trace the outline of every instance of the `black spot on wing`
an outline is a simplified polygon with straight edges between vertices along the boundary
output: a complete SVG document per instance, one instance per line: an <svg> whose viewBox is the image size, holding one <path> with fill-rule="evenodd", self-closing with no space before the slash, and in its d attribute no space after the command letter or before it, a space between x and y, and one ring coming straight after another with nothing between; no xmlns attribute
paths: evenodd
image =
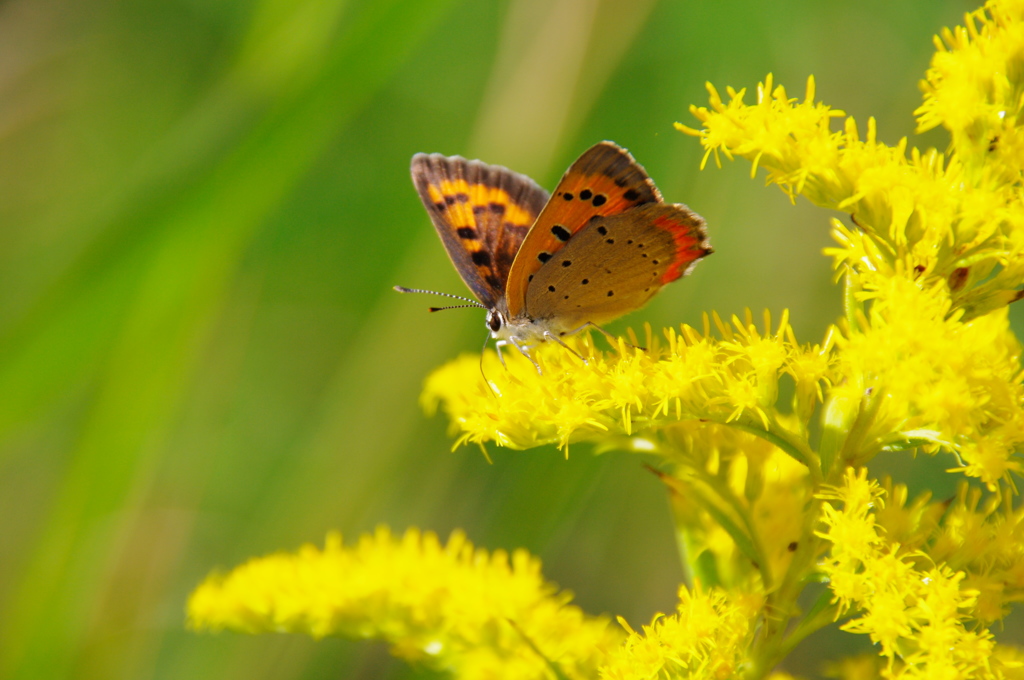
<svg viewBox="0 0 1024 680"><path fill-rule="evenodd" d="M542 263L546 263L553 256L547 252L542 252L537 255L537 259Z"/></svg>
<svg viewBox="0 0 1024 680"><path fill-rule="evenodd" d="M457 229L457 233L460 238L470 240L477 240L479 237L478 230L474 227L461 227Z"/></svg>
<svg viewBox="0 0 1024 680"><path fill-rule="evenodd" d="M471 258L474 263L475 264L482 267L491 265L492 259L489 253L483 250L472 252Z"/></svg>
<svg viewBox="0 0 1024 680"><path fill-rule="evenodd" d="M570 238L572 234L563 226L557 224L551 227L551 232L559 241L563 242L567 242Z"/></svg>

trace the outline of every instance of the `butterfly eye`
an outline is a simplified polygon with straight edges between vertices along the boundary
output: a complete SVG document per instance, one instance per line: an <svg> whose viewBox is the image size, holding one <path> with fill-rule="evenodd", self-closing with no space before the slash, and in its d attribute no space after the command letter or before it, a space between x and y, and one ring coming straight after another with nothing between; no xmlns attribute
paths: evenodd
<svg viewBox="0 0 1024 680"><path fill-rule="evenodd" d="M500 330L504 323L501 313L496 311L491 311L487 317L486 322L491 331L496 332Z"/></svg>

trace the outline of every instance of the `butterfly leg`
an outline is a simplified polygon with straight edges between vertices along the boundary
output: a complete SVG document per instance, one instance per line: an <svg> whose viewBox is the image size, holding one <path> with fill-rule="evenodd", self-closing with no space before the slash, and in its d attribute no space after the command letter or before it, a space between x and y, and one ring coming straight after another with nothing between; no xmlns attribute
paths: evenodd
<svg viewBox="0 0 1024 680"><path fill-rule="evenodd" d="M570 352L582 361L584 365L589 365L589 362L582 355L572 348L557 335L549 331L544 331L543 336L544 338L552 340Z"/></svg>
<svg viewBox="0 0 1024 680"><path fill-rule="evenodd" d="M497 340L495 343L496 352L499 358L501 364L507 371L507 366L503 355L501 350L503 346L509 343L505 340Z"/></svg>
<svg viewBox="0 0 1024 680"><path fill-rule="evenodd" d="M517 336L510 336L509 341L516 349L534 365L539 375L542 374L542 370L537 362L530 354L528 350L528 346L519 342Z"/></svg>
<svg viewBox="0 0 1024 680"><path fill-rule="evenodd" d="M589 321L575 329L562 334L573 335L589 327L591 327L597 330L603 334L613 346L617 346L618 338L600 326L592 322ZM642 350L646 350L645 347L634 345L630 343L626 344L630 346Z"/></svg>

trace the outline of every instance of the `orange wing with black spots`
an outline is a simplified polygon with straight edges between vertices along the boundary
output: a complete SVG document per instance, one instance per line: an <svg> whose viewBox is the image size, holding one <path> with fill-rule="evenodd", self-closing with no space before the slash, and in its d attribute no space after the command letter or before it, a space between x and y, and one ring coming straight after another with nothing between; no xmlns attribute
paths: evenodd
<svg viewBox="0 0 1024 680"><path fill-rule="evenodd" d="M612 216L602 216L593 220L571 239L552 261L539 269L527 290L526 306L530 319L550 321L554 331L573 331L588 322L601 324L641 307L665 285L689 273L698 261L712 252L703 219L681 204L650 203Z"/></svg>
<svg viewBox="0 0 1024 680"><path fill-rule="evenodd" d="M505 291L510 317L515 318L522 316L525 312L527 286L538 270L568 242L570 238L596 217L617 215L644 204L662 202L661 195L645 171L626 150L611 142L605 141L592 146L568 169L523 242L512 266Z"/></svg>
<svg viewBox="0 0 1024 680"><path fill-rule="evenodd" d="M451 260L463 280L483 305L491 309L504 294L512 265L520 246L548 199L548 193L529 178L504 168L462 158L423 153L414 155L411 164L412 179Z"/></svg>

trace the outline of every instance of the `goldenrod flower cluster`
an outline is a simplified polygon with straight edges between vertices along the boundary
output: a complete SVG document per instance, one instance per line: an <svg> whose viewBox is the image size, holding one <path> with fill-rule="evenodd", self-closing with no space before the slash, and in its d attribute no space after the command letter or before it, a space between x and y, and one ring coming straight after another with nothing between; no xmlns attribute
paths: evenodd
<svg viewBox="0 0 1024 680"><path fill-rule="evenodd" d="M441 403L462 434L455 444L493 442L514 448L529 448L552 442L565 449L571 441L606 441L610 438L642 437L675 422L703 419L767 432L777 425L782 433L777 407L779 380L786 374L797 383L797 408L808 415L821 400L823 382L829 379L828 348L798 346L785 314L774 331L768 313L760 331L749 313L726 324L718 315L705 316L703 332L687 326L666 331L665 338L647 337L645 349L622 343L614 355L599 354L586 338L580 346L587 363L554 344L538 347L534 353L541 371L520 355L510 357L506 371L490 356L484 357L488 384L481 381L480 356L466 355L429 376L422 399L429 411ZM798 448L799 433L784 435ZM810 455L794 448L794 456ZM638 447L654 446L648 442L637 442ZM719 337L712 335L712 321Z"/></svg>
<svg viewBox="0 0 1024 680"><path fill-rule="evenodd" d="M744 670L747 649L754 631L751 625L763 601L756 598L732 599L720 591L704 592L698 588L692 591L684 587L679 590L680 602L676 615L656 618L650 626L644 626L641 633L631 630L623 620L623 626L630 630L630 636L603 667L601 677L607 680L645 680L649 678L670 677L705 678L712 679L736 677Z"/></svg>
<svg viewBox="0 0 1024 680"><path fill-rule="evenodd" d="M858 614L843 625L845 631L868 634L880 648L880 654L889 661L888 674L903 677L979 677L1003 670L998 662L990 661L996 644L985 627L970 629L966 624L976 617L979 591L967 587L965 571L955 571L947 564L915 564L913 556L904 545L887 540L875 517L876 508L884 504L884 495L876 481L867 479L865 468L858 472L848 469L841 486L825 488L820 496L828 501L821 507L825 529L819 534L831 544L830 555L820 565L840 606L840 615L855 609Z"/></svg>
<svg viewBox="0 0 1024 680"><path fill-rule="evenodd" d="M935 501L928 492L908 502L907 487L886 482L877 486L879 500L872 509L874 522L890 545L899 545L904 554L917 568L927 568L936 564L944 564L964 573L964 586L977 594L971 615L980 623L987 626L1003 619L1010 613L1010 605L1024 600L1024 509L1010 507L1008 495L989 495L962 482L955 499Z"/></svg>
<svg viewBox="0 0 1024 680"><path fill-rule="evenodd" d="M690 108L703 127L679 129L700 139L711 159L744 157L789 195L836 212L830 222L836 246L829 248L846 311L817 343L798 341L787 317L705 315L700 327L681 326L621 342L611 351L599 351L587 336L568 340L574 352L550 343L530 349L536 365L516 354L504 368L492 354L463 356L434 372L425 383L423 405L447 414L457 442L525 449L546 444L644 453L668 491L690 585L681 588L678 608L638 631L584 615L540 576L539 563L526 555L477 552L458 534L443 548L434 537L413 532L399 541L382 532L346 549L333 537L326 548L264 558L207 581L193 596L189 610L193 626L256 632L278 630L387 639L397 655L466 678L782 678L775 670L801 641L827 625L869 637L878 654L835 660L830 671L842 678L1024 678L1024 652L996 642L991 632L1024 597L1024 511L1015 494L1024 448L1024 383L1020 344L1008 324L1008 306L1024 294L1024 0L991 0L956 29L943 32L924 82L918 129L945 127L952 141L946 151L882 144L870 119L862 136L855 120L816 100L812 78L801 101L767 78L749 104L744 90L710 88L710 107ZM950 453L963 482L955 499L910 498L905 486L869 477L867 463L881 454ZM817 601L802 610L797 598L816 595Z"/></svg>
<svg viewBox="0 0 1024 680"><path fill-rule="evenodd" d="M396 656L465 678L547 678L553 666L572 678L595 677L598 666L622 643L623 632L607 618L588 616L570 602L572 596L542 579L539 561L524 551L488 553L475 547L458 531L442 546L436 535L409 530L401 539L384 529L362 537L354 547L345 548L339 535L330 535L323 550L307 545L295 554L278 554L252 560L226 575L212 575L191 595L187 610L192 627L205 629L229 628L249 633L276 632L301 632L317 637L336 635L387 640Z"/></svg>

